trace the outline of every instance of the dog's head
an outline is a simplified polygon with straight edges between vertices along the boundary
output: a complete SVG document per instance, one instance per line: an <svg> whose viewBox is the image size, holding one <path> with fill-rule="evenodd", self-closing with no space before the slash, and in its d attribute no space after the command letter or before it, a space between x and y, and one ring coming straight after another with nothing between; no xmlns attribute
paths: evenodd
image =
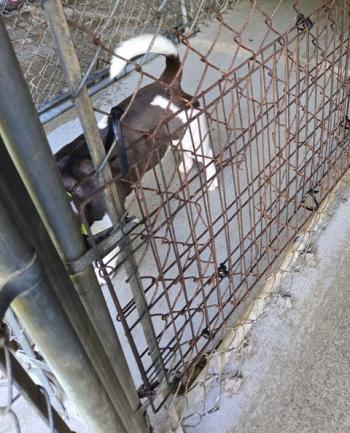
<svg viewBox="0 0 350 433"><path fill-rule="evenodd" d="M102 219L106 211L96 172L90 157L86 141L83 134L65 146L58 152L55 155L56 162L62 177L65 188L72 197L75 205L75 211L84 214L84 217L89 225L98 220ZM110 147L113 140L113 129L109 125L101 131L101 137L106 147Z"/></svg>

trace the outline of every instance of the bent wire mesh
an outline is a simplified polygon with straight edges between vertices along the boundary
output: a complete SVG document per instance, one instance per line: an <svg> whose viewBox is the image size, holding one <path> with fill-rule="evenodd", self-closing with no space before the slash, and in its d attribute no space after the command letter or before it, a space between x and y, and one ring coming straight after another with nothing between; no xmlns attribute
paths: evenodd
<svg viewBox="0 0 350 433"><path fill-rule="evenodd" d="M188 132L175 142L169 133L168 153L162 159L146 133L140 140L148 140L149 148L143 158L150 161L146 170L139 172L134 162L137 181L131 184L133 192L127 199L123 221L135 216L139 221L126 225L130 249L134 255L153 328L169 392L215 348L225 335L225 329L234 324L246 301L253 297L280 257L349 166L349 87L348 64L349 50L348 1L288 2L282 9L281 2L252 2L236 1L219 4L215 2L192 2L185 26L170 25L158 7L154 27L140 26L131 32L128 19L123 23L128 30L100 35L86 8L82 13L84 20L72 18L76 31L84 35L84 47L78 46L81 53L89 43L92 48L86 55L86 65L92 59L96 45L102 47L101 65L112 55L113 43L121 38L152 31L170 32L180 41L179 50L182 61L183 89L194 96L186 111L170 111L164 125L174 134L172 122L180 114L184 120L179 128ZM142 399L146 398L156 412L163 405L167 394L157 395L162 377L151 353L125 269L125 260L114 244L103 252L90 232L89 239L97 256L101 275L106 283L103 290ZM134 95L148 82L160 78L139 68ZM111 185L106 185L93 193L80 207L81 220L85 221L89 203ZM50 78L53 94L61 88L62 78ZM182 163L188 153L195 161L191 168ZM212 144L213 156L209 158L204 149L208 140ZM151 13L144 1L138 12ZM41 102L50 96L50 89L37 99ZM184 139L191 141L193 150L184 147ZM202 23L201 32L193 35L198 22ZM219 188L209 187L215 176ZM209 167L215 168L213 177L208 178ZM114 178L117 183L129 183L127 179ZM30 81L34 97L35 85ZM166 2L169 7L177 2ZM99 25L106 24L106 17Z"/></svg>

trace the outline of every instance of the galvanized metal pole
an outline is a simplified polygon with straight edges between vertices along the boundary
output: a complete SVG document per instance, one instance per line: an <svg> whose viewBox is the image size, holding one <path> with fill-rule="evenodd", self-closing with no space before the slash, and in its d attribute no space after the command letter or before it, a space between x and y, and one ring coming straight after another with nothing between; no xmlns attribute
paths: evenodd
<svg viewBox="0 0 350 433"><path fill-rule="evenodd" d="M1 290L8 294L19 287L23 292L12 301L12 307L33 339L80 415L91 433L121 432L127 433L92 364L51 287L45 273L44 268L33 248L29 245L13 223L11 216L1 201L0 204L0 272Z"/></svg>
<svg viewBox="0 0 350 433"><path fill-rule="evenodd" d="M79 338L89 354L93 364L97 366L103 383L109 379L109 386L106 386L109 396L121 417L127 431L148 432L142 408L132 408L124 391L119 381L113 377L114 373L105 354L99 338L91 324L89 319L79 298L51 240L48 235L36 210L6 150L1 144L0 136L0 195L1 199L11 214L12 222L20 228L36 251L44 265L51 285L58 297L64 305L69 305L68 311L73 317ZM134 392L134 388L129 391Z"/></svg>
<svg viewBox="0 0 350 433"><path fill-rule="evenodd" d="M2 60L0 71L0 133L11 157L27 188L45 226L63 261L69 263L79 258L86 250L86 246L81 236L79 228L72 211L59 173L52 155L44 132L40 123L5 28L0 17L0 53ZM140 410L140 404L136 389L113 324L92 267L89 267L77 275L70 276L88 315L82 310L79 299L72 288L64 291L59 284L56 292L81 339L85 340L84 345L115 406L122 415L126 424L133 424L134 431L147 431L147 426ZM64 278L64 268L57 278Z"/></svg>
<svg viewBox="0 0 350 433"><path fill-rule="evenodd" d="M43 6L61 61L67 82L73 95L79 87L82 77L80 66L75 51L61 1L57 0L44 0ZM130 240L124 232L124 239L120 248L125 264L128 277L138 313L140 317L151 358L161 381L165 376L165 370L152 321L148 309L147 303L136 262L131 252L131 245ZM89 149L92 160L96 169L101 166L106 154L97 125L86 86L84 86L78 95L75 95L75 104ZM122 220L125 210L119 199L116 187L113 183L105 190L104 195L109 216L115 228L122 227ZM100 174L100 184L104 185L112 180L112 175L109 165L106 164Z"/></svg>

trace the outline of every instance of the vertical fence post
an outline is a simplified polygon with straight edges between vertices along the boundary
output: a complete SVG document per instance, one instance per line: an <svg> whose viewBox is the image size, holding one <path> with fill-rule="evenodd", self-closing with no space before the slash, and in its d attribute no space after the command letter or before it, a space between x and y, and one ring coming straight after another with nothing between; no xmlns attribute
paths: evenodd
<svg viewBox="0 0 350 433"><path fill-rule="evenodd" d="M34 249L30 246L13 223L12 216L0 201L0 280L2 284L1 290L11 299L11 293L22 291L11 304L63 387L68 396L82 417L86 425L92 433L119 432L127 433L93 366L59 302L51 288L42 264Z"/></svg>
<svg viewBox="0 0 350 433"><path fill-rule="evenodd" d="M186 1L187 0L180 0L180 6L181 12L182 24L184 27L184 32L188 24L188 9L189 7Z"/></svg>
<svg viewBox="0 0 350 433"><path fill-rule="evenodd" d="M61 60L61 64L68 84L73 95L78 88L82 79L81 70L64 13L62 4L60 0L44 0L43 7ZM124 233L123 240L120 246L121 253L125 262L126 270L138 313L140 317L151 358L158 374L158 378L162 380L165 376L165 370L152 321L150 316L146 299L135 259L132 254L131 242L128 236ZM79 94L75 96L75 104L89 149L92 160L96 169L100 166L106 155L86 87L84 85ZM124 206L120 202L115 184L111 184L111 186L105 190L104 195L108 213L114 227L118 227L123 230L122 216L125 212ZM112 180L112 174L109 166L107 163L101 171L99 180L102 186Z"/></svg>
<svg viewBox="0 0 350 433"><path fill-rule="evenodd" d="M3 62L0 71L0 131L3 141L0 139L1 175L6 171L11 180L14 176L13 170L7 170L4 159L9 158L2 145L5 144L13 162L21 176L47 230L58 251L63 262L68 263L77 259L85 252L86 247L80 233L78 224L74 216L44 132L39 120L4 25L0 17L0 54ZM79 337L85 339L84 346L113 402L126 423L134 426L132 431L145 432L147 428L140 406L139 398L112 321L92 267L90 266L81 273L71 276L76 292L71 287L64 290L58 285L55 290ZM36 240L45 251L50 241L45 233L40 232L41 221L39 216L30 220L37 222L29 231L40 234ZM58 281L65 280L66 271L61 262L56 261L56 265L48 264ZM48 256L55 261L55 254L49 251ZM16 200L15 193L10 199ZM26 203L19 203L23 208ZM19 180L15 176L14 183ZM81 307L81 301L86 309ZM48 241L43 242L42 237Z"/></svg>
<svg viewBox="0 0 350 433"><path fill-rule="evenodd" d="M34 248L40 260L44 265L50 285L63 306L69 305L68 315L75 326L77 334L92 362L104 385L107 379L110 385L105 387L112 402L119 414L127 431L142 433L149 432L140 406L135 408L129 403L128 392L132 394L136 388L124 391L117 379L113 377L113 371L104 355L103 346L94 330L79 298L51 240L43 225L41 220L4 146L0 136L0 192L1 202L11 215L11 221L25 234L28 241ZM125 370L125 374L129 374L129 370ZM119 349L115 346L114 351ZM100 373L102 369L104 374Z"/></svg>

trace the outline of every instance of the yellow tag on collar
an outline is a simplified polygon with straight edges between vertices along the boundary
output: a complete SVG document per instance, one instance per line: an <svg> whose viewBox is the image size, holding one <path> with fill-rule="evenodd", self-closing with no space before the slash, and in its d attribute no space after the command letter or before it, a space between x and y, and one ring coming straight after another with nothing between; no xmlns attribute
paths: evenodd
<svg viewBox="0 0 350 433"><path fill-rule="evenodd" d="M87 236L88 234L88 232L84 224L82 222L80 225L80 229L81 233L83 236ZM73 202L73 197L71 193L67 191L66 192L71 202L72 200Z"/></svg>
<svg viewBox="0 0 350 433"><path fill-rule="evenodd" d="M88 234L88 232L84 224L82 223L81 222L80 228L81 234L85 236L89 235Z"/></svg>

